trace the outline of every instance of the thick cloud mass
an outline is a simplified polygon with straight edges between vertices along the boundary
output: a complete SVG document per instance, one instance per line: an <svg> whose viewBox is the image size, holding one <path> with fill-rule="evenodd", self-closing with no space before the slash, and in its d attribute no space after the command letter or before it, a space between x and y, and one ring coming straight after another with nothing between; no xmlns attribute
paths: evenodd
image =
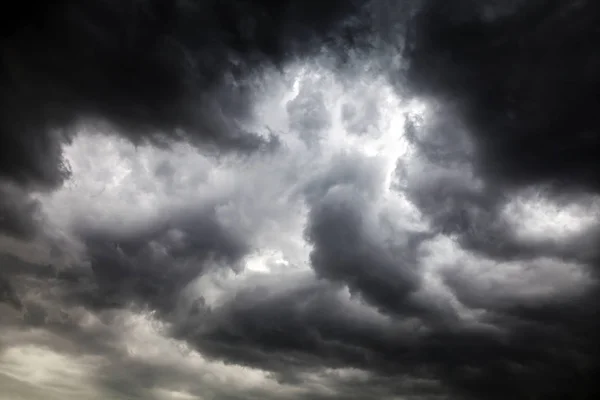
<svg viewBox="0 0 600 400"><path fill-rule="evenodd" d="M0 399L407 399L590 399L598 397L600 290L598 139L598 59L600 8L592 1L401 0L341 1L64 1L3 14L0 89Z"/></svg>
<svg viewBox="0 0 600 400"><path fill-rule="evenodd" d="M517 11L505 13L499 11L486 14L484 6L467 9L469 1L464 1L465 8L454 7L453 2L431 1L427 9L413 22L409 55L411 62L409 79L419 92L442 98L456 108L468 125L480 150L481 166L489 176L506 179L509 184L538 183L544 181L563 186L588 186L597 190L597 133L599 122L596 114L598 83L597 67L599 60L594 51L600 39L597 27L600 14L596 3L591 1L566 2L550 1L515 2Z"/></svg>
<svg viewBox="0 0 600 400"><path fill-rule="evenodd" d="M149 0L145 1L94 1L82 3L63 1L25 12L7 13L3 20L1 97L2 111L1 135L2 141L0 177L14 179L22 183L58 184L64 176L61 159L60 143L72 136L73 125L84 120L106 121L120 133L137 142L148 140L160 142L183 136L225 149L253 150L270 139L245 130L241 122L251 116L251 95L247 80L255 69L269 63L280 65L286 59L318 49L324 39L352 30L352 26L341 27L341 17L357 10L359 5L351 1L314 2L182 1Z"/></svg>

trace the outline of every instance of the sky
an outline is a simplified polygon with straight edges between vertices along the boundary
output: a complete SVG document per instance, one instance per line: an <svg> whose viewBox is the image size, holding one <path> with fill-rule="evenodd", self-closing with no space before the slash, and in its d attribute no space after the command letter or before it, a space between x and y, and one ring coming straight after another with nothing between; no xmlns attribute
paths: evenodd
<svg viewBox="0 0 600 400"><path fill-rule="evenodd" d="M600 137L599 88L600 4L592 0L287 0L91 0L84 2L60 1L2 14L0 85L0 400L215 400L264 399L268 400L591 399L598 396L600 311Z"/></svg>

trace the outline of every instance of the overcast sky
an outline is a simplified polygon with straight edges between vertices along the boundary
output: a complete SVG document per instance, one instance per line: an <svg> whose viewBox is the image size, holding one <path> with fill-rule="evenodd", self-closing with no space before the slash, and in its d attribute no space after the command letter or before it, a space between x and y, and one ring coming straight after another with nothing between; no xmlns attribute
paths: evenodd
<svg viewBox="0 0 600 400"><path fill-rule="evenodd" d="M596 397L600 369L598 276L600 265L600 92L600 4L592 0L301 0L280 1L204 0L91 0L84 2L55 2L39 8L3 13L0 79L0 400L119 400L354 399L358 400L591 399Z"/></svg>

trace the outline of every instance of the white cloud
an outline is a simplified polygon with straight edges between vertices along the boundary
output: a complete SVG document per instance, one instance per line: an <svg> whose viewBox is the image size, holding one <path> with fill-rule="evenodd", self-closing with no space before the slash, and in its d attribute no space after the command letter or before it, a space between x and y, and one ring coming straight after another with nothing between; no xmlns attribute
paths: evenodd
<svg viewBox="0 0 600 400"><path fill-rule="evenodd" d="M102 358L84 355L74 356L59 353L51 349L32 345L20 345L5 349L0 355L0 376L13 381L13 385L18 386L30 387L34 391L38 389L47 395L65 398L79 398L83 396L91 397L89 392L94 390L94 383L95 375L103 362Z"/></svg>
<svg viewBox="0 0 600 400"><path fill-rule="evenodd" d="M558 200L553 200L544 195L543 188L533 187L516 194L506 205L504 211L504 216L520 239L534 241L562 241L579 235L596 226L600 212L600 200L595 196L590 195L561 204Z"/></svg>

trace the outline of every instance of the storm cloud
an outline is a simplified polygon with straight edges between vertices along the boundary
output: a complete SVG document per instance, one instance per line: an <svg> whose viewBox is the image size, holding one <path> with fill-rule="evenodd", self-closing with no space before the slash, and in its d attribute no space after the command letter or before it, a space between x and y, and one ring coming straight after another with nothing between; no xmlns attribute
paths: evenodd
<svg viewBox="0 0 600 400"><path fill-rule="evenodd" d="M114 399L590 399L598 395L599 272L600 192L598 173L598 57L600 8L593 1L437 1L143 1L56 2L43 7L3 14L0 93L0 392L9 398Z"/></svg>

